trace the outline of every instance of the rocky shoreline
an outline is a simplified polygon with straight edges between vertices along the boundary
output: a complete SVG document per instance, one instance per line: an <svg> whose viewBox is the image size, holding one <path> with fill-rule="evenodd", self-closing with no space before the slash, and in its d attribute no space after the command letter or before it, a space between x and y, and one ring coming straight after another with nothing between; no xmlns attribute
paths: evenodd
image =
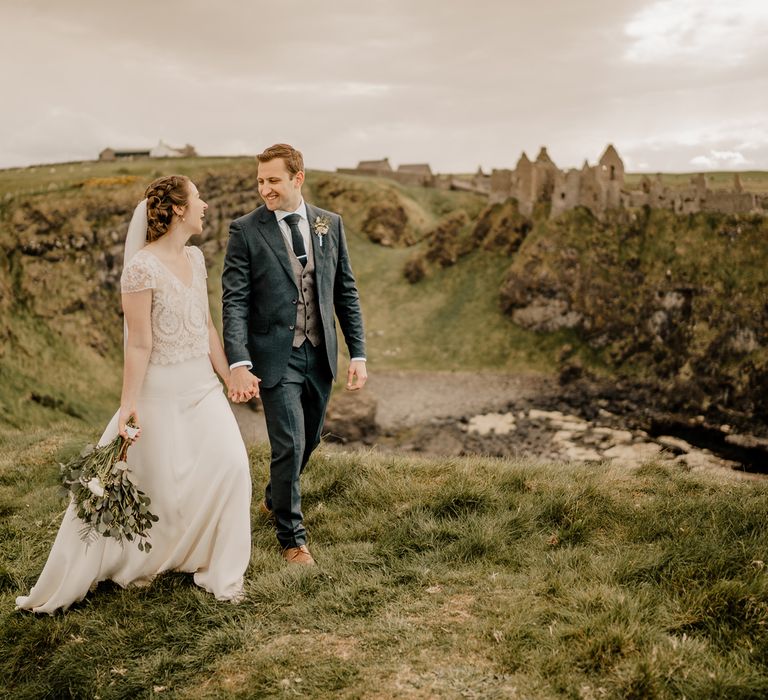
<svg viewBox="0 0 768 700"><path fill-rule="evenodd" d="M564 462L611 462L632 467L653 460L688 470L707 470L739 478L762 478L768 471L768 439L733 433L728 426L711 426L702 420L662 416L635 406L628 414L619 397L600 396L599 386L560 386L556 380L536 375L512 375L499 373L392 371L375 373L364 393L334 392L324 429L325 441L351 449L365 449L442 456L483 455ZM261 413L238 406L235 411L247 441L267 440Z"/></svg>

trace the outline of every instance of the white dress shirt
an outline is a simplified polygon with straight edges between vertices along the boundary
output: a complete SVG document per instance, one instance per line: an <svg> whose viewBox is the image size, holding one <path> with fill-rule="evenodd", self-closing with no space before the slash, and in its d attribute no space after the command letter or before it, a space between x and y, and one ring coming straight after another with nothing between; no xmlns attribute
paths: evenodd
<svg viewBox="0 0 768 700"><path fill-rule="evenodd" d="M299 229L304 241L305 251L309 252L309 247L312 246L310 228L305 203L303 198L295 211L275 210L275 215L280 229L286 242L290 249L293 249L292 237L289 225L283 220L288 216L294 213L300 215ZM250 370L253 364L249 361L240 361L230 365L230 370L240 366L247 366ZM359 360L364 362L367 358L357 357L350 360L351 361Z"/></svg>

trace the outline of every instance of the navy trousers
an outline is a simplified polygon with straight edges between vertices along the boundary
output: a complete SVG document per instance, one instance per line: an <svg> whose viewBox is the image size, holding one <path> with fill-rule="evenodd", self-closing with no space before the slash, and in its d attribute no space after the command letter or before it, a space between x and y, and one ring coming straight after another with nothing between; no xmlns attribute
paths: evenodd
<svg viewBox="0 0 768 700"><path fill-rule="evenodd" d="M265 500L275 517L277 538L282 548L295 547L306 544L306 534L301 506L300 476L312 452L319 443L332 383L332 378L324 347L314 347L306 340L301 346L293 349L287 369L282 379L276 386L260 390L271 448L270 479L265 491Z"/></svg>

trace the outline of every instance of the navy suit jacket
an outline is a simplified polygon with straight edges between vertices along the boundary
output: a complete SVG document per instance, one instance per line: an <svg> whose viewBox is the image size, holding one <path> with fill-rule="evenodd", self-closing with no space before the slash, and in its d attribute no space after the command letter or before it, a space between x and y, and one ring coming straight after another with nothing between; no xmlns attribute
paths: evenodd
<svg viewBox="0 0 768 700"><path fill-rule="evenodd" d="M284 375L292 349L298 297L298 288L284 239L275 215L265 205L231 222L222 280L223 290L223 330L225 350L230 364L242 361L251 361L253 373L261 379L262 386L268 388L276 385ZM329 369L335 378L338 352L335 317L337 317L351 357L365 357L365 340L359 296L348 253L342 220L339 216L306 203L315 263L316 293ZM322 238L315 232L315 220L322 215L331 221L328 231Z"/></svg>

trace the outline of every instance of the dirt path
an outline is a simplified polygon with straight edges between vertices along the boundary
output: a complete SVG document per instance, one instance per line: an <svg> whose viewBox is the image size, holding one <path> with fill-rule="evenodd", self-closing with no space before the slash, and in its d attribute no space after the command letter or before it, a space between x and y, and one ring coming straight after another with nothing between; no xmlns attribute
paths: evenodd
<svg viewBox="0 0 768 700"><path fill-rule="evenodd" d="M509 403L526 399L531 400L544 393L551 393L555 386L552 381L540 375L514 375L492 372L462 372L386 371L373 374L366 388L377 402L377 423L383 431L391 431L426 423L433 419L455 418L504 409Z"/></svg>
<svg viewBox="0 0 768 700"><path fill-rule="evenodd" d="M516 375L494 372L433 372L407 371L382 371L373 373L364 390L377 403L376 422L381 432L394 432L434 421L502 410L511 403L523 400L533 400L537 397L555 391L556 387L552 380L541 375L527 374ZM245 442L249 444L268 441L263 413L245 405L232 405Z"/></svg>

